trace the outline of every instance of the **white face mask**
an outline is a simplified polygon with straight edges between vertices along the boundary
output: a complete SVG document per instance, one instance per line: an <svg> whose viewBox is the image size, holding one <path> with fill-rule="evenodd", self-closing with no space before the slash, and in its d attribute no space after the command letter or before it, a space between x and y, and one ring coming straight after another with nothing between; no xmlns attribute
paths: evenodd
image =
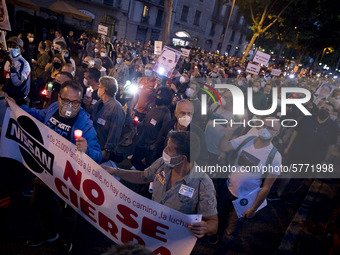
<svg viewBox="0 0 340 255"><path fill-rule="evenodd" d="M195 91L193 89L189 88L187 88L186 91L186 96L190 98L191 97L194 95Z"/></svg>
<svg viewBox="0 0 340 255"><path fill-rule="evenodd" d="M241 86L243 86L244 85L243 81L238 81L238 85Z"/></svg>
<svg viewBox="0 0 340 255"><path fill-rule="evenodd" d="M216 78L218 76L217 73L212 73L211 77L212 76L214 78Z"/></svg>
<svg viewBox="0 0 340 255"><path fill-rule="evenodd" d="M187 115L184 116L179 118L178 121L181 126L188 127L188 125L189 125L191 121L191 117Z"/></svg>
<svg viewBox="0 0 340 255"><path fill-rule="evenodd" d="M83 82L84 86L86 87L90 86L88 84L88 80L85 78L84 77Z"/></svg>
<svg viewBox="0 0 340 255"><path fill-rule="evenodd" d="M117 58L116 60L117 64L120 64L121 62L121 58Z"/></svg>
<svg viewBox="0 0 340 255"><path fill-rule="evenodd" d="M106 57L106 53L102 52L101 55L101 57Z"/></svg>
<svg viewBox="0 0 340 255"><path fill-rule="evenodd" d="M337 120L337 115L332 115L329 117L333 120Z"/></svg>
<svg viewBox="0 0 340 255"><path fill-rule="evenodd" d="M184 76L181 76L179 80L179 82L183 84L184 82L185 84L186 80Z"/></svg>
<svg viewBox="0 0 340 255"><path fill-rule="evenodd" d="M260 90L256 87L251 88L254 90L252 91L256 93Z"/></svg>
<svg viewBox="0 0 340 255"><path fill-rule="evenodd" d="M94 49L94 52L97 53L99 52L99 49Z"/></svg>
<svg viewBox="0 0 340 255"><path fill-rule="evenodd" d="M31 44L34 40L34 38L29 38L28 40Z"/></svg>
<svg viewBox="0 0 340 255"><path fill-rule="evenodd" d="M163 158L165 164L170 167L174 167L182 163L182 161L178 162L180 163L175 164L171 164L171 159L173 159L181 156L170 157L172 156L170 156L163 150L162 158Z"/></svg>
<svg viewBox="0 0 340 255"><path fill-rule="evenodd" d="M259 129L258 136L263 140L270 140L272 137L271 133L266 129L268 128L264 128L260 130Z"/></svg>

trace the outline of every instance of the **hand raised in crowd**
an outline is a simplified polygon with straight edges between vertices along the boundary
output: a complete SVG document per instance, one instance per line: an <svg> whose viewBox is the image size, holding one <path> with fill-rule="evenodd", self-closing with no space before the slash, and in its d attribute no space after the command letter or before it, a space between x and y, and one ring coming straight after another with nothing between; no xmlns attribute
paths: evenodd
<svg viewBox="0 0 340 255"><path fill-rule="evenodd" d="M207 233L207 229L208 230L206 221L200 221L202 222L194 223L190 224L188 227L191 232L194 233L195 237L200 238L202 238Z"/></svg>
<svg viewBox="0 0 340 255"><path fill-rule="evenodd" d="M86 153L87 149L87 140L85 138L81 137L79 138L77 138L76 141L76 147L78 151Z"/></svg>

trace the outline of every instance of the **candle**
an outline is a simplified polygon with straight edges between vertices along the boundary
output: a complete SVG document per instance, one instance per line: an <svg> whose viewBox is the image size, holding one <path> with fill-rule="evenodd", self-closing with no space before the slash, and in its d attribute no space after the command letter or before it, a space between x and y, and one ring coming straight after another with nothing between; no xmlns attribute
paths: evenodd
<svg viewBox="0 0 340 255"><path fill-rule="evenodd" d="M53 87L53 83L48 83L48 90L51 91L52 91Z"/></svg>
<svg viewBox="0 0 340 255"><path fill-rule="evenodd" d="M136 116L134 118L134 127L137 127L138 126L139 118L140 117Z"/></svg>
<svg viewBox="0 0 340 255"><path fill-rule="evenodd" d="M81 138L82 136L82 130L76 130L75 129L74 134L75 139Z"/></svg>
<svg viewBox="0 0 340 255"><path fill-rule="evenodd" d="M86 94L87 97L91 97L92 95L93 90L91 86L88 88L87 87Z"/></svg>

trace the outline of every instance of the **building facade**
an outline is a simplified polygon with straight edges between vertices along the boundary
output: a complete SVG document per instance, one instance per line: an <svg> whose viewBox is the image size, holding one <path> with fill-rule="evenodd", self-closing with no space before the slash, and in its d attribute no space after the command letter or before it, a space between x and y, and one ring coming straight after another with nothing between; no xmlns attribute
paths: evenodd
<svg viewBox="0 0 340 255"><path fill-rule="evenodd" d="M48 9L56 0L33 0L34 3L41 7L39 12L16 6L9 6L13 16L14 28L24 31L32 31L32 19L36 21L34 27L34 31L46 31L52 26L58 26L59 29L66 30L66 23L70 27L83 31L95 33L98 31L98 24L107 27L107 35L113 39L118 39L125 38L129 41L139 41L143 43L150 41L160 40L161 36L164 17L164 0L72 0L64 1L72 6L91 17L93 21L85 21L57 14ZM236 5L231 12L232 6L232 1L225 5L223 0L173 0L173 4L170 39L173 44L177 45L197 47L213 52L226 53L230 56L241 56L247 44L246 40L247 34L250 30L245 22ZM39 22L39 20L44 20L44 22ZM63 31L65 35L68 31ZM231 17L229 22L230 13Z"/></svg>

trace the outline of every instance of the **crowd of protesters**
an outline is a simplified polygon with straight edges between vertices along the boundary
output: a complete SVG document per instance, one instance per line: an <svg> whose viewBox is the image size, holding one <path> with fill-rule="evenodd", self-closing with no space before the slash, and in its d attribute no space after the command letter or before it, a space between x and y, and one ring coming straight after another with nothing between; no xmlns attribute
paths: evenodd
<svg viewBox="0 0 340 255"><path fill-rule="evenodd" d="M132 169L126 170L114 167L102 166L110 173L130 182L147 186L149 182L154 182L152 199L184 213L197 213L203 215L202 222L190 225L189 229L198 237L211 236L210 242L219 244L215 254L225 254L229 246L238 241L237 231L242 223L237 216L231 202L261 188L252 207L243 214L244 218L253 218L264 199L294 199L292 195L301 185L304 180L291 179L289 175L282 179L276 179L280 173L272 172L265 176L254 172L241 177L236 173L221 178L203 173L194 173L195 166L212 165L258 166L297 163L314 164L337 161L340 150L337 140L339 132L340 94L339 81L330 77L320 77L313 73L297 74L295 79L288 78L290 73L283 65L281 77L271 76L271 70L274 66L263 67L257 76L246 72L247 63L235 57L223 56L192 47L189 57L181 57L169 79L153 71L158 55L154 54L153 43L129 42L125 39L110 41L109 37L102 38L88 35L84 32L78 39L71 30L65 38L60 31L55 31L54 36L45 41L36 42L31 32L21 39L15 36L6 39L9 54L3 50L0 56L1 68L0 101L5 100L5 96L66 138L77 145L78 149L85 152L98 163L104 163L110 160L118 164L122 161L119 146L134 146L131 162ZM255 116L247 107L242 117L247 121L251 119L264 120L285 118L297 120L298 124L295 128L282 127L277 121L271 127L268 120L262 128L233 127L229 124L214 126L213 119L237 120L240 116L233 116L233 98L229 90L216 89L221 97L221 103L208 100L208 114L201 115L201 104L202 84L213 86L224 83L233 84L246 93L247 88L252 88L254 109L262 110L270 108L273 101L273 87L278 89L277 109L269 116ZM42 222L42 234L29 242L29 246L38 246L47 241L52 242L59 238L58 231L51 226L53 212L46 212L45 202L53 199L53 193L38 179L34 179L32 204L36 209ZM300 87L311 91L312 99L304 105L313 115L305 116L297 107L288 105L287 116L281 116L281 91L282 87ZM190 196L177 193L182 183L195 189ZM74 139L73 129L86 129L82 139ZM197 153L190 152L190 143L193 139L198 145ZM328 85L323 89L326 96L320 97L319 88L325 81ZM297 93L290 93L289 98L305 97ZM66 240L65 249L71 250L71 240ZM0 106L1 124L5 106ZM148 196L147 192L142 187L140 194ZM278 184L276 189L272 190L274 182Z"/></svg>

